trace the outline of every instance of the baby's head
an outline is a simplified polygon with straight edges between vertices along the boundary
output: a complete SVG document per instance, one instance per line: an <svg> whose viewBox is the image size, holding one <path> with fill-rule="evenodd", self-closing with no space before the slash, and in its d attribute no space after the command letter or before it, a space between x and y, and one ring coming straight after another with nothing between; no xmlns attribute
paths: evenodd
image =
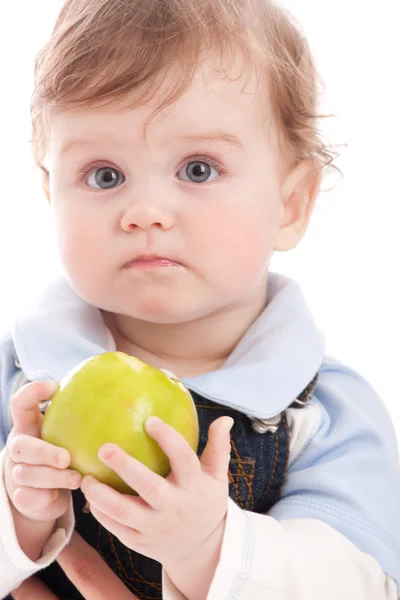
<svg viewBox="0 0 400 600"><path fill-rule="evenodd" d="M54 211L62 263L73 289L90 303L106 311L156 323L184 322L229 309L237 309L264 304L269 261L274 251L287 251L297 246L307 227L324 170L333 160L318 131L318 77L306 40L282 9L262 0L68 0L61 12L51 39L36 59L36 87L32 101L34 160L43 168L43 187ZM150 260L153 255L167 260Z"/></svg>

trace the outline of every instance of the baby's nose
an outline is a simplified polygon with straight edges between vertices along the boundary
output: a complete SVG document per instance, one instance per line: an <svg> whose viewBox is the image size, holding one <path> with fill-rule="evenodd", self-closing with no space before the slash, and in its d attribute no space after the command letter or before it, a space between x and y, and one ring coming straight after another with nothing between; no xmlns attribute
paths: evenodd
<svg viewBox="0 0 400 600"><path fill-rule="evenodd" d="M153 227L156 227L160 229L167 230L173 226L174 220L172 212L165 207L148 203L149 204L142 203L138 204L134 203L125 212L121 220L121 228L128 233L138 229L147 231Z"/></svg>

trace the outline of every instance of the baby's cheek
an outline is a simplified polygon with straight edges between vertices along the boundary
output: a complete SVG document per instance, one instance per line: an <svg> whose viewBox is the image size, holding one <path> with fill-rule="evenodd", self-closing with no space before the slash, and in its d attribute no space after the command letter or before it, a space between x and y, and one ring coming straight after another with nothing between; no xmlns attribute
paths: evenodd
<svg viewBox="0 0 400 600"><path fill-rule="evenodd" d="M59 241L59 250L61 260L65 274L69 283L76 293L87 302L95 306L99 305L98 301L106 295L109 288L110 281L107 257L103 256L100 250L90 245L90 239L85 239L79 236L70 236L70 238Z"/></svg>
<svg viewBox="0 0 400 600"><path fill-rule="evenodd" d="M273 250L273 242L269 239L268 232L253 223L246 227L245 221L243 226L226 232L220 241L218 250L216 249L210 262L215 278L219 283L221 287L240 293L258 284L259 280L267 269Z"/></svg>

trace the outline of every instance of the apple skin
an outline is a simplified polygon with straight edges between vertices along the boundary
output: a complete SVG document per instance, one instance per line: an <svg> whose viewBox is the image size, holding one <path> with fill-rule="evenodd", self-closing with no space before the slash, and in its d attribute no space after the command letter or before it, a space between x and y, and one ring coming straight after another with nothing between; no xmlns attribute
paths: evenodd
<svg viewBox="0 0 400 600"><path fill-rule="evenodd" d="M42 439L54 445L68 449L71 456L70 468L75 469L84 476L90 474L100 481L123 493L136 494L115 472L99 460L98 451L102 445L110 442L118 445L127 453L140 461L161 476L166 477L170 471L169 461L158 445L145 431L144 422L151 416L157 416L182 434L194 451L198 451L199 437L199 423L196 407L189 391L179 380L133 357L121 352L106 352L84 361L66 375L54 395L42 421L41 432Z"/></svg>

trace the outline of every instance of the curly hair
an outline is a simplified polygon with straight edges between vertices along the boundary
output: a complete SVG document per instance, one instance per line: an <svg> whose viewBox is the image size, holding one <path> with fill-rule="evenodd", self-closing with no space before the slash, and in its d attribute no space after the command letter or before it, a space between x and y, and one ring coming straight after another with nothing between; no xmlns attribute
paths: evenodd
<svg viewBox="0 0 400 600"><path fill-rule="evenodd" d="M324 140L319 127L320 119L331 116L317 113L322 82L315 65L307 40L300 27L289 13L268 0L137 0L67 0L61 10L50 39L35 59L35 86L31 101L32 146L35 163L41 167L48 147L52 116L56 110L88 108L96 106L112 106L134 96L136 104L151 101L170 67L178 68L180 76L174 78L175 83L156 112L179 98L189 86L196 70L206 55L211 53L223 60L240 52L246 68L251 68L255 61L261 66L261 76L268 85L270 99L283 151L289 152L295 163L308 158L313 158L322 169L326 167L341 172L333 163L338 154Z"/></svg>

